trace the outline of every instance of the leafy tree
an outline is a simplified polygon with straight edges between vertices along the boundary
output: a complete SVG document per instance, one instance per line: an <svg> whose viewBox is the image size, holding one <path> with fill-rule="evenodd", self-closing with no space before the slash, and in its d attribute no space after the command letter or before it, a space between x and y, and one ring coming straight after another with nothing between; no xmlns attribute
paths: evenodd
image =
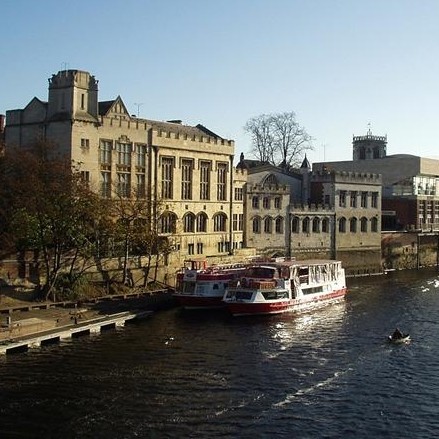
<svg viewBox="0 0 439 439"><path fill-rule="evenodd" d="M87 268L96 254L97 233L104 224L108 223L106 210L102 200L93 192L81 178L80 167L61 157L54 156L50 145L41 141L31 150L21 151L13 150L3 158L0 171L0 220L3 226L1 241L8 250L32 250L38 253L41 264L40 278L41 282L39 286L41 294L45 299L54 298L57 281L61 273L68 276L73 284Z"/></svg>
<svg viewBox="0 0 439 439"><path fill-rule="evenodd" d="M293 112L286 112L282 113L264 114L252 118L247 122L244 128L247 133L251 135L252 141L252 153L254 157L262 162L282 167L284 169L288 170L299 165L306 151L313 150L312 142L312 138L296 119L296 114Z"/></svg>

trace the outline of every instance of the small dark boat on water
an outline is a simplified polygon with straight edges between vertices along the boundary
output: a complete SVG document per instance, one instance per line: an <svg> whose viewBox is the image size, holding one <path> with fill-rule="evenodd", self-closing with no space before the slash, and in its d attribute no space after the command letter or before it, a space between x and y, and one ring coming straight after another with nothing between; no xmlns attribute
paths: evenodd
<svg viewBox="0 0 439 439"><path fill-rule="evenodd" d="M410 342L411 341L410 334L405 334L401 333L397 328L393 334L388 336L388 341L393 344L405 344Z"/></svg>

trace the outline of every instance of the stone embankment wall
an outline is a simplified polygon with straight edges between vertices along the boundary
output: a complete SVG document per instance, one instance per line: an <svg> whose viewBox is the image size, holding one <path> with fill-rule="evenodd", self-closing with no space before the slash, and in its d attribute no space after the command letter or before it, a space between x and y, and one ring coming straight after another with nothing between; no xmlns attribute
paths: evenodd
<svg viewBox="0 0 439 439"><path fill-rule="evenodd" d="M416 232L390 232L382 234L382 264L383 270L394 269L412 269L421 267L434 266L438 265L439 234L435 233L420 234Z"/></svg>

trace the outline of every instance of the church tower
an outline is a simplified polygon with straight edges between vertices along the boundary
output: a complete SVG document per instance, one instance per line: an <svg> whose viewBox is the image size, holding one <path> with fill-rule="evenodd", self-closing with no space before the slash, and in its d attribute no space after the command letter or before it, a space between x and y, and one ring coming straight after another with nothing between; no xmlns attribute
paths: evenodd
<svg viewBox="0 0 439 439"><path fill-rule="evenodd" d="M97 121L98 115L98 82L95 77L84 71L78 70L63 70L53 75L49 80L49 89L48 112L47 116L49 120L69 120L76 119L90 121Z"/></svg>
<svg viewBox="0 0 439 439"><path fill-rule="evenodd" d="M376 136L372 134L369 123L369 128L366 135L362 136L353 136L353 161L365 160L372 159L377 159L386 157L387 136Z"/></svg>

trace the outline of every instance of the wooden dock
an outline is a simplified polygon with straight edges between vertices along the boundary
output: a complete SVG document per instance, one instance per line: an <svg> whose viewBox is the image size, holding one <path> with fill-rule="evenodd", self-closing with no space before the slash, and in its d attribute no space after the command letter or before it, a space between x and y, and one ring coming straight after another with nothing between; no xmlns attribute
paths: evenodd
<svg viewBox="0 0 439 439"><path fill-rule="evenodd" d="M115 328L124 326L127 321L144 318L152 314L152 311L139 310L137 311L127 311L95 318L77 323L28 334L26 336L16 337L0 342L0 355L18 352L24 352L34 348L38 348L42 346L58 342L62 340L89 334L99 333L105 329ZM39 322L32 322L33 325Z"/></svg>

